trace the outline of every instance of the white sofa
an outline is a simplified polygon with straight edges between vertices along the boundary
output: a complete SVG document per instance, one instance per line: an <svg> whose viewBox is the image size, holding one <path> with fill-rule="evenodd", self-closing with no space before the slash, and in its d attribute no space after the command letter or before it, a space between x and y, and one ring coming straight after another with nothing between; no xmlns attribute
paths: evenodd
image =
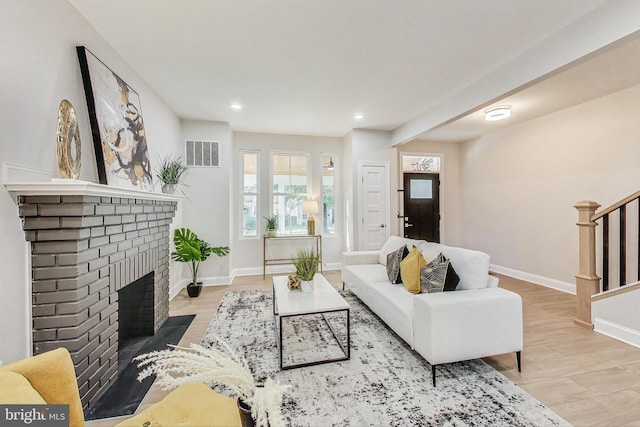
<svg viewBox="0 0 640 427"><path fill-rule="evenodd" d="M498 278L489 275L489 255L482 252L442 245L436 243L391 236L380 251L364 251L344 252L342 258L342 277L344 284L394 331L429 362L432 367L433 383L435 387L435 369L437 365L507 353L516 352L517 368L521 369L520 357L523 346L522 301L518 294L498 287ZM406 244L409 250L416 245L429 262L441 252L449 259L460 279L457 289L451 292L413 294L407 291L403 284L393 284L389 281L386 270L386 255Z"/></svg>

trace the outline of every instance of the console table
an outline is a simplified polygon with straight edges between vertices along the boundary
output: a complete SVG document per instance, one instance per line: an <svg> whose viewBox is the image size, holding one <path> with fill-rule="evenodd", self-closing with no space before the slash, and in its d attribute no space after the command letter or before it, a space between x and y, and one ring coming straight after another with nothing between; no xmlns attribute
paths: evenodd
<svg viewBox="0 0 640 427"><path fill-rule="evenodd" d="M314 240L316 253L319 255L320 272L322 273L322 235L281 235L273 237L266 235L263 238L263 279L266 278L266 266L276 264L287 264L291 263L291 258L268 258L267 255L268 242L271 241L300 240L304 239L308 240L310 239Z"/></svg>

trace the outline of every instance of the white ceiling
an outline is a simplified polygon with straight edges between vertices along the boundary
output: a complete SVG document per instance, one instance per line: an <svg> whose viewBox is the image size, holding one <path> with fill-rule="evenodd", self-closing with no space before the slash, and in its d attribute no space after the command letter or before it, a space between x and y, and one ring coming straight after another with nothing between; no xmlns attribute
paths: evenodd
<svg viewBox="0 0 640 427"><path fill-rule="evenodd" d="M421 134L416 138L456 142L468 140L488 132L523 122L640 84L640 34L634 34L561 69L510 94L479 108L472 112ZM506 120L491 122L484 121L484 111L502 105L511 107L512 116Z"/></svg>
<svg viewBox="0 0 640 427"><path fill-rule="evenodd" d="M354 128L393 130L441 105L481 77L485 78L501 66L605 5L605 0L277 0L264 1L244 0L109 0L68 0L174 110L180 118L229 122L233 130L272 133L342 136ZM510 122L533 117L639 83L637 61L628 61L629 54L639 59L639 42L625 43L620 49L633 49L619 54L609 48L604 55L614 55L605 61L579 61L586 71L573 67L502 101L513 105L514 115ZM446 125L423 129L422 138L462 140L491 129L474 114ZM600 76L613 58L635 63L630 73L592 85L594 75ZM231 111L230 104L236 102L243 104L243 111ZM365 114L362 120L353 119L355 113ZM537 106L529 111L524 105Z"/></svg>

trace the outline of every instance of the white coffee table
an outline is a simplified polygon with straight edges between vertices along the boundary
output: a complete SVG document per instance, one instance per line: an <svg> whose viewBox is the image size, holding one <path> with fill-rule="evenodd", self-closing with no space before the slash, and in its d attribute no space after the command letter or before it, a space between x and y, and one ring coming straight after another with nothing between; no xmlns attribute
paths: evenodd
<svg viewBox="0 0 640 427"><path fill-rule="evenodd" d="M287 287L288 276L273 276L273 312L275 320L276 338L279 350L280 369L288 369L350 359L350 306L332 285L320 274L315 274L313 292L304 293L299 289L291 291ZM309 361L283 366L283 321L296 317L321 315L324 321L328 326L345 356L341 357ZM326 318L324 314L344 312L346 316L346 346L340 339L331 324Z"/></svg>

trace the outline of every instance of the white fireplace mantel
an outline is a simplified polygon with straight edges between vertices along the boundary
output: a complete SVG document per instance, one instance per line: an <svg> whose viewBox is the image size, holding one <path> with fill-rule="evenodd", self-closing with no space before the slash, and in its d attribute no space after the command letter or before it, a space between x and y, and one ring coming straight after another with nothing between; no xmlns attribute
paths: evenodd
<svg viewBox="0 0 640 427"><path fill-rule="evenodd" d="M129 189L105 185L82 180L62 179L53 179L49 182L8 182L3 184L16 201L18 196L59 196L72 195L125 198L173 201L180 201L184 199L184 196Z"/></svg>

